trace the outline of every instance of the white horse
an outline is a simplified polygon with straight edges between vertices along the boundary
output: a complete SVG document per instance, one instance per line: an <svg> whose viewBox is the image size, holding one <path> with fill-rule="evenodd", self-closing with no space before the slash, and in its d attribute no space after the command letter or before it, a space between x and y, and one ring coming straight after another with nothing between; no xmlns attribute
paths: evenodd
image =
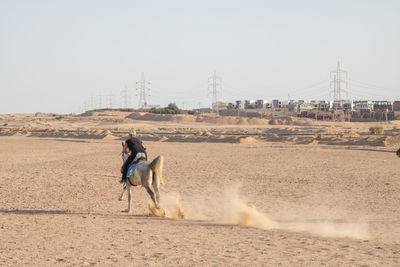
<svg viewBox="0 0 400 267"><path fill-rule="evenodd" d="M148 193L153 201L156 209L160 209L159 203L160 199L160 193L159 191L160 183L164 184L162 177L163 160L163 156L161 154L151 162L143 162L138 165L135 170L134 174L132 178L127 178L124 184L123 190L118 200L122 200L125 191L128 191L128 208L124 211L129 213L131 209L131 203L132 199L131 194L131 187L141 185L145 188ZM124 152L122 155L124 163L126 161L129 155ZM153 189L152 191L151 186Z"/></svg>

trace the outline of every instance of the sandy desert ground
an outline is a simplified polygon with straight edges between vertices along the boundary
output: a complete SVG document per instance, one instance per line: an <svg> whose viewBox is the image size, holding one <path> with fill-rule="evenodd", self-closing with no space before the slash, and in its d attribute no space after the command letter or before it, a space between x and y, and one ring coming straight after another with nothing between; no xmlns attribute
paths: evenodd
<svg viewBox="0 0 400 267"><path fill-rule="evenodd" d="M122 188L118 182L121 163L119 138L71 138L67 136L38 136L30 134L3 134L0 138L0 266L7 266L212 266L278 266L400 266L400 159L395 156L393 147L322 144L295 144L286 142L184 142L180 139L166 141L147 138L146 143L150 160L160 154L164 155L164 179L166 183L161 190L163 204L169 218L150 216L148 206L150 199L143 188L137 187L133 190L134 205L132 214L121 213L127 206L127 201L117 201ZM185 212L185 219L175 219L172 207L178 203ZM165 122L144 122L133 127L167 127ZM369 127L356 123L356 129ZM13 126L13 119L7 118L9 125ZM58 128L56 123L49 123L51 127ZM127 128L133 125L120 122ZM168 125L175 128L181 124Z"/></svg>

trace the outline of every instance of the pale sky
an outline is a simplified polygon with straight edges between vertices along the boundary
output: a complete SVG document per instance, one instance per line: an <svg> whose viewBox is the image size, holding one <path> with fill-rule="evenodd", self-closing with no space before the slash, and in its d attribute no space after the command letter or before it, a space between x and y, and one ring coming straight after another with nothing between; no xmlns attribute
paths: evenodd
<svg viewBox="0 0 400 267"><path fill-rule="evenodd" d="M208 91L207 80L215 69L222 80L222 101L232 102L236 100L281 98L302 99L330 99L329 73L336 68L338 60L349 75L348 99L400 99L400 0L278 0L274 1L262 0L212 0L191 1L187 0L132 1L112 0L75 0L0 0L0 114L46 112L63 113L82 112L83 107L90 108L93 100L94 108L98 107L101 93L103 107L107 107L111 93L113 108L121 107L121 92L126 85L131 95L129 107L137 108L139 99L134 90L142 72L151 83L151 92L147 102L164 106L171 102L185 108L209 107L212 99Z"/></svg>

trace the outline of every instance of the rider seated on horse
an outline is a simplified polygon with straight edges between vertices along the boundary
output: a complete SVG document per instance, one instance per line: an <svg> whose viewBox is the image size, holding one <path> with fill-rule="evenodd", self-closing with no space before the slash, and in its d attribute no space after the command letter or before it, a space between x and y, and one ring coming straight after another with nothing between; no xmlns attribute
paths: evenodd
<svg viewBox="0 0 400 267"><path fill-rule="evenodd" d="M127 172L131 163L137 161L141 159L147 160L147 156L146 149L143 145L142 141L137 138L136 137L136 131L132 129L131 129L129 133L129 139L126 140L123 147L122 152L123 153L129 154L127 150L128 148L130 152L130 155L125 162L122 169L122 178L120 182L120 183L124 183L126 180Z"/></svg>

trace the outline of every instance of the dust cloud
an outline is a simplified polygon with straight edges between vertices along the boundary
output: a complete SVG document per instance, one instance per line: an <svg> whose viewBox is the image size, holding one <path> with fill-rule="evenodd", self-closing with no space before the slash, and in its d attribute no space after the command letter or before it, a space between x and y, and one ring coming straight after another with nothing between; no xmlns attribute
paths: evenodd
<svg viewBox="0 0 400 267"><path fill-rule="evenodd" d="M278 224L272 220L265 214L257 210L256 206L249 206L238 193L239 186L231 186L218 198L210 198L206 196L187 197L183 201L178 193L163 194L161 198L161 205L165 211L167 217L174 218L180 218L184 214L184 219L195 220L205 220L225 224L234 224L242 226L246 226L255 227L263 229L269 229L278 228Z"/></svg>
<svg viewBox="0 0 400 267"><path fill-rule="evenodd" d="M345 237L361 239L369 239L368 226L366 223L349 223L342 221L329 221L302 219L297 215L295 220L286 220L280 221L278 217L274 221L266 214L258 210L255 206L249 205L242 195L239 194L240 185L231 185L218 197L212 197L204 195L190 196L186 196L183 199L180 194L175 192L162 194L160 203L165 212L165 216L169 218L195 220L203 220L217 223L238 225L246 227L253 227L263 229L277 229L301 232L306 232L314 235L326 237Z"/></svg>
<svg viewBox="0 0 400 267"><path fill-rule="evenodd" d="M340 222L319 221L315 222L303 221L296 221L291 223L281 223L282 230L283 229L294 231L306 232L310 233L314 235L326 237L347 237L359 239L369 239L370 237L368 229L368 224L364 223L350 223Z"/></svg>

